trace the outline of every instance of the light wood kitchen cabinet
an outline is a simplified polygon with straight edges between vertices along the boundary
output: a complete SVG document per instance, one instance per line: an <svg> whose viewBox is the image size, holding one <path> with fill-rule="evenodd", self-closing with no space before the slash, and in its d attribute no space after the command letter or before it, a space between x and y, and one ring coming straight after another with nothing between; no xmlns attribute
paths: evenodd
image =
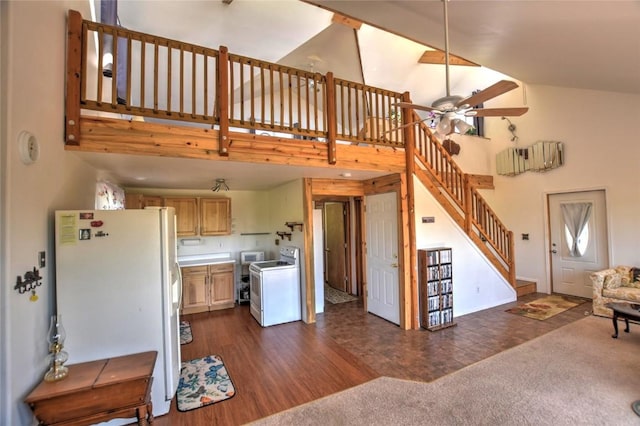
<svg viewBox="0 0 640 426"><path fill-rule="evenodd" d="M227 235L231 234L231 203L229 198L200 198L200 235L204 236Z"/></svg>
<svg viewBox="0 0 640 426"><path fill-rule="evenodd" d="M146 196L142 194L125 194L125 209L142 209L148 206L155 206L159 207L163 206L164 201L162 197L158 196Z"/></svg>
<svg viewBox="0 0 640 426"><path fill-rule="evenodd" d="M209 265L210 279L210 310L224 309L233 307L235 303L234 281L234 265L232 264Z"/></svg>
<svg viewBox="0 0 640 426"><path fill-rule="evenodd" d="M182 305L181 310L182 314L187 314L208 311L209 309L208 266L201 266L181 268L182 274Z"/></svg>
<svg viewBox="0 0 640 426"><path fill-rule="evenodd" d="M186 267L181 268L183 288L181 313L186 314L231 308L235 306L234 287L234 264L228 263L226 264L221 264Z"/></svg>
<svg viewBox="0 0 640 426"><path fill-rule="evenodd" d="M176 221L177 227L176 231L178 237L193 236L198 235L198 202L197 198L164 197L164 205L168 207L174 207L176 214Z"/></svg>

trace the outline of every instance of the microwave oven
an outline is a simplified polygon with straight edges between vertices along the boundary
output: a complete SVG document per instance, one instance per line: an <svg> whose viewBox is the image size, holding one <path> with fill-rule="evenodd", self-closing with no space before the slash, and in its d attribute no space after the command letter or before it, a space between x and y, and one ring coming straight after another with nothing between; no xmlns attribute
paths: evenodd
<svg viewBox="0 0 640 426"><path fill-rule="evenodd" d="M264 261L264 252L262 251L244 251L240 253L240 263L243 264L249 264L253 262L262 261Z"/></svg>

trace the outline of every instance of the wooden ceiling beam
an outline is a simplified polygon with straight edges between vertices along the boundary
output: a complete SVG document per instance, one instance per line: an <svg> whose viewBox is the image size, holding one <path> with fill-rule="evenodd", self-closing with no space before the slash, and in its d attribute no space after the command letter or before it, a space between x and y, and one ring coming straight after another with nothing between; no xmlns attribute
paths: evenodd
<svg viewBox="0 0 640 426"><path fill-rule="evenodd" d="M419 59L417 63L428 64L445 64L445 52L438 50L426 50ZM480 66L480 65L457 56L450 54L449 57L449 61L450 65L474 66L476 67Z"/></svg>
<svg viewBox="0 0 640 426"><path fill-rule="evenodd" d="M351 18L335 13L334 14L332 18L332 23L339 23L347 26L355 30L359 30L362 26L362 22L355 19Z"/></svg>

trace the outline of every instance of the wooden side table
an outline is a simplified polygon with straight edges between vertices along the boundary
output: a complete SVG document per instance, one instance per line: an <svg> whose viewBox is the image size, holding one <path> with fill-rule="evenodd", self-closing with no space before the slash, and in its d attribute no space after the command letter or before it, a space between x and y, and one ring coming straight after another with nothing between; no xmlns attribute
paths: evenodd
<svg viewBox="0 0 640 426"><path fill-rule="evenodd" d="M40 425L75 426L88 425L116 418L138 417L138 425L153 424L152 402L150 396L153 370L157 356L156 350L141 353L82 363L69 366L69 374L65 379L55 382L42 382L26 397L25 402L30 406Z"/></svg>

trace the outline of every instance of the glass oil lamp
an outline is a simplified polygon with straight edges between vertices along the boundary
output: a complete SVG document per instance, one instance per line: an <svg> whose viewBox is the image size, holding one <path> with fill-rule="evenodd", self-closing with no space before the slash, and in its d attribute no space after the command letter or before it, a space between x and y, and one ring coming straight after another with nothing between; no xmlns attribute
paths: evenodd
<svg viewBox="0 0 640 426"><path fill-rule="evenodd" d="M66 333L62 324L62 315L53 315L50 320L50 324L47 336L47 339L49 343L49 352L48 359L50 367L48 371L45 373L44 380L48 382L58 381L68 376L68 367L63 365L68 359L68 353L63 350L64 341L66 337Z"/></svg>

